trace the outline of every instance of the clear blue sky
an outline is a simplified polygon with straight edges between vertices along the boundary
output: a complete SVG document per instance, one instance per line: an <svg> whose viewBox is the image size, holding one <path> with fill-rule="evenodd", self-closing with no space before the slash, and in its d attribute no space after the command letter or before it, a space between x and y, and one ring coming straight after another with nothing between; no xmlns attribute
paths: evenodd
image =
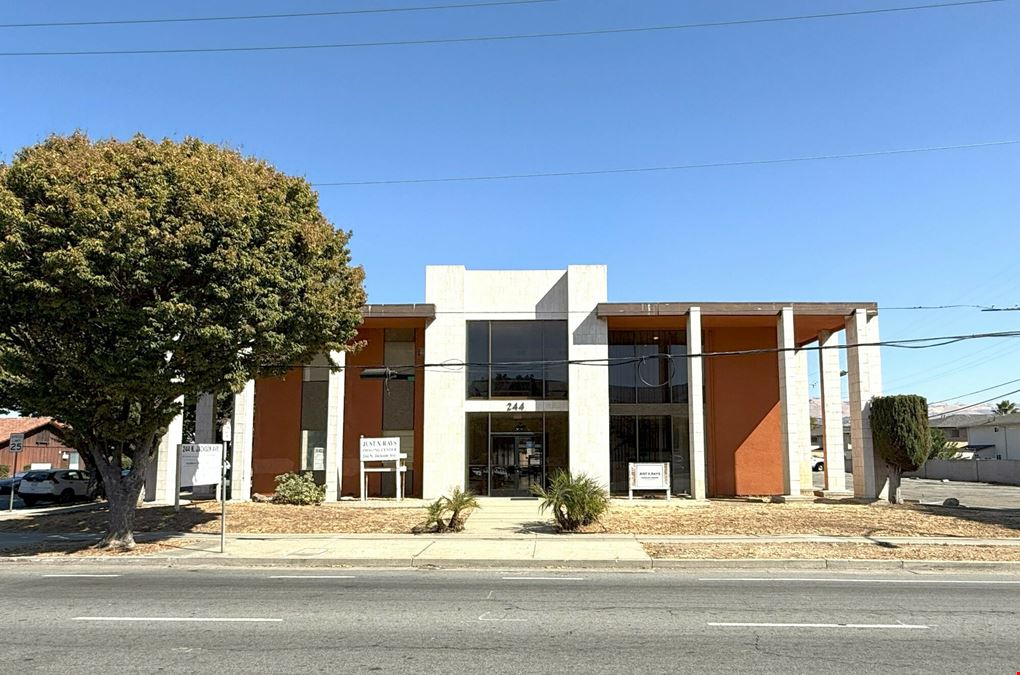
<svg viewBox="0 0 1020 675"><path fill-rule="evenodd" d="M1020 0L978 6L794 22L615 35L480 43L252 53L24 58L0 58L0 160L50 134L82 129L95 136L197 137L234 146L314 182L541 172L779 158L1020 139ZM611 300L876 300L882 305L1020 303L1020 145L923 154L675 172L483 182L321 188L322 209L337 226L352 229L354 259L366 268L371 302L421 302L425 264L456 263L478 268L559 268L571 263L608 263ZM913 0L561 0L542 4L424 12L237 22L88 27L0 29L0 51L173 48L407 40L498 34L574 31L904 6ZM886 391L917 391L936 401L1020 376L1020 341L980 341L919 352L884 350ZM46 3L6 2L0 9L0 23L318 11L453 3L459 0L360 0L135 2L54 0ZM1020 313L886 312L881 316L884 339L1020 328Z"/></svg>

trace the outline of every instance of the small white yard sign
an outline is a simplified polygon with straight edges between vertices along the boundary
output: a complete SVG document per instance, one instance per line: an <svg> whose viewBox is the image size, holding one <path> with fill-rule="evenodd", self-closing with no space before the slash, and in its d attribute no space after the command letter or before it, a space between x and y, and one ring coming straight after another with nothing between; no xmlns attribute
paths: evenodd
<svg viewBox="0 0 1020 675"><path fill-rule="evenodd" d="M199 485L214 485L219 484L221 477L221 462L223 449L221 444L184 444L179 446L180 450L180 486L185 487L191 487Z"/></svg>
<svg viewBox="0 0 1020 675"><path fill-rule="evenodd" d="M667 501L670 496L670 465L666 463L629 463L629 498L633 499L633 490L665 490Z"/></svg>

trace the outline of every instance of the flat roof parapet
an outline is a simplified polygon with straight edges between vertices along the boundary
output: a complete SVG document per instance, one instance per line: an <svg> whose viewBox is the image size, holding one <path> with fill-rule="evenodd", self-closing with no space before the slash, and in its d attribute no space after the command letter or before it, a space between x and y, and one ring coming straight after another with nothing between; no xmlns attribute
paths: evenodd
<svg viewBox="0 0 1020 675"><path fill-rule="evenodd" d="M621 317L681 316L687 314L692 307L699 307L703 316L730 316L777 315L784 307L792 307L795 315L848 316L858 309L864 309L871 313L877 313L878 305L874 302L678 302L632 303L608 302L597 304L597 314L598 318Z"/></svg>

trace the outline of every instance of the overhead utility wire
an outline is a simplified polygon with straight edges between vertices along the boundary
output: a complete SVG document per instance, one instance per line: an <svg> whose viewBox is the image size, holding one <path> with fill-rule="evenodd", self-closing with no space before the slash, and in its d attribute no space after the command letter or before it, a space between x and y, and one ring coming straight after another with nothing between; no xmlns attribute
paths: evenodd
<svg viewBox="0 0 1020 675"><path fill-rule="evenodd" d="M1015 394L1020 393L1020 389L1019 389L1001 394L986 400L974 403L947 411L942 412L937 415L929 417L929 419L935 419L947 416L953 414L995 401L1003 397Z"/></svg>
<svg viewBox="0 0 1020 675"><path fill-rule="evenodd" d="M211 22L282 19L293 18L415 12L493 7L515 5L526 5L552 3L561 0L500 0L502 1L402 7L310 12L298 12L267 14L194 17L112 20L68 21L19 23L1 23L0 29L11 28L76 27L122 25Z"/></svg>
<svg viewBox="0 0 1020 675"><path fill-rule="evenodd" d="M897 306L891 307L885 306L881 307L881 311L898 310L932 310L955 309L977 309L981 311L1016 311L1020 310L1020 306L999 308L994 305L960 304L949 304L947 305L938 305L926 306L922 305L912 306Z"/></svg>
<svg viewBox="0 0 1020 675"><path fill-rule="evenodd" d="M453 359L444 362L386 366L381 364L374 365L352 364L339 368L364 369L389 367L398 371L405 371L409 369L434 369L457 370L470 367L511 366L521 367L532 366L579 365L609 367L639 363L657 359L681 359L770 354L775 354L792 351L818 351L830 349L847 350L862 347L884 347L910 349L924 349L948 345L967 340L991 338L1020 338L1020 331L1003 331L998 332L890 340L830 345L813 345L802 347L781 347L680 354L659 354L630 357L611 357L592 359L573 359L485 362L469 362ZM329 364L292 364L287 367L324 368L334 369ZM264 364L280 366L282 364Z"/></svg>
<svg viewBox="0 0 1020 675"><path fill-rule="evenodd" d="M326 182L316 182L310 184L314 187L360 186L481 181L514 180L521 179L657 172L718 168L782 164L909 154L1015 145L1020 144L1020 140L1005 140L981 143L885 150L866 152L734 161L608 169L573 171L543 172L532 173L428 178Z"/></svg>
<svg viewBox="0 0 1020 675"><path fill-rule="evenodd" d="M929 405L944 403L977 394L982 393L1003 387L1015 383L1020 382L1020 378L1018 378L994 385L993 386L952 397L938 401L931 402Z"/></svg>
<svg viewBox="0 0 1020 675"><path fill-rule="evenodd" d="M0 52L0 56L79 56L247 52L307 50L473 43L626 34L654 32L799 21L863 15L871 15L1007 2L1013 0L967 0L959 2L918 5L877 9L710 22L576 31L463 37L369 42L259 46L191 48L104 50L74 50L23 52Z"/></svg>

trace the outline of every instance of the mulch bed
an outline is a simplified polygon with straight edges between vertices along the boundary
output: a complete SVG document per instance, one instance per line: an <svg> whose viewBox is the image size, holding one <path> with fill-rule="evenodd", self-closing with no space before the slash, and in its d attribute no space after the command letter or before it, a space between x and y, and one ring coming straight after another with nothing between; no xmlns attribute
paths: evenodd
<svg viewBox="0 0 1020 675"><path fill-rule="evenodd" d="M876 560L886 559L897 560L973 561L1020 561L1020 547L1011 546L931 545L909 545L888 547L872 544L699 544L644 543L644 547L650 556L657 559L822 559L843 560L847 559Z"/></svg>

